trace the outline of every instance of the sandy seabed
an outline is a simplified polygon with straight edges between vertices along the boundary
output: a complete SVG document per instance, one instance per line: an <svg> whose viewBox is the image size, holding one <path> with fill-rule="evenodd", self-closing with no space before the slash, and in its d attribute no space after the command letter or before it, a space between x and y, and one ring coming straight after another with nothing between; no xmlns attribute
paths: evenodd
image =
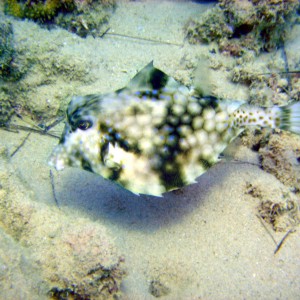
<svg viewBox="0 0 300 300"><path fill-rule="evenodd" d="M0 299L43 299L48 297L46 293L70 288L69 294L80 293L92 282L95 288L88 291L91 299L107 299L116 295L121 299L209 299L300 299L299 225L292 228L289 220L283 220L282 230L274 231L273 227L259 218L259 207L268 200L274 203L292 202L299 203L299 199L290 188L258 166L259 155L245 147L238 140L228 151L232 159L216 165L198 179L197 183L166 194L161 198L135 195L96 175L72 168L59 172L52 170L53 177L46 162L57 143L57 139L33 133L23 132L18 133L1 130L0 165ZM83 39L61 29L46 30L31 22L13 20L16 47L21 53L25 48L33 62L32 69L19 85L31 87L24 96L29 105L39 111L48 109L55 112L67 102L67 97L76 94L104 93L121 88L144 66L153 60L155 66L186 84L190 84L192 70L201 56L209 53L209 46L189 45L184 39L183 26L190 17L204 12L210 6L191 2L170 2L120 2L108 25L112 32L158 40L174 44L166 44L107 35L104 39L89 37ZM231 84L220 72L215 72L215 92L226 98L247 100L247 87ZM294 37L287 46L287 53L293 58L299 51L299 24ZM230 66L231 58L219 56L219 61ZM277 253L273 254L286 233L290 232ZM26 137L26 142L14 156L10 156ZM62 124L56 130L61 133Z"/></svg>

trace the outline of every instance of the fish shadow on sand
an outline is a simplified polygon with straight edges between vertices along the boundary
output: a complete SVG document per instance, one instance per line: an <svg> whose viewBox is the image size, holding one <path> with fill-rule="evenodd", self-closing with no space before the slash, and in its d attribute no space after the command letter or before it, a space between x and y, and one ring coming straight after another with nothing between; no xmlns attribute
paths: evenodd
<svg viewBox="0 0 300 300"><path fill-rule="evenodd" d="M197 183L187 186L175 191L169 192L160 197L141 195L135 195L119 186L94 174L77 169L71 168L67 169L63 172L55 174L55 186L58 203L62 210L66 210L70 208L83 212L96 221L100 219L135 230L149 231L156 230L162 226L166 226L178 222L200 205L205 205L205 201L214 201L208 197L210 190L217 188L224 176L229 176L230 172L230 163L219 163L213 167L197 179ZM60 176L59 181L57 176Z"/></svg>

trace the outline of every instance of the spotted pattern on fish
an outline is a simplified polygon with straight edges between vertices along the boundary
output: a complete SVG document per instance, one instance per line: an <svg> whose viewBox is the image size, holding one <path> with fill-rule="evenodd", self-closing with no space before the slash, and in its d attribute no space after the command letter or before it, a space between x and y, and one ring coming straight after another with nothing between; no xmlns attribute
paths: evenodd
<svg viewBox="0 0 300 300"><path fill-rule="evenodd" d="M274 128L278 127L300 133L300 103L296 103L286 107L261 108L243 105L237 101L220 101L214 97L199 95L195 90L187 88L156 68L150 63L132 79L128 86L115 92L103 95L74 96L67 109L67 123L59 145L55 149L49 163L59 169L68 165L82 168L101 175L106 178L118 183L127 189L137 194L149 194L159 196L163 193L191 183L219 160L219 156L229 143L248 125L255 125Z"/></svg>

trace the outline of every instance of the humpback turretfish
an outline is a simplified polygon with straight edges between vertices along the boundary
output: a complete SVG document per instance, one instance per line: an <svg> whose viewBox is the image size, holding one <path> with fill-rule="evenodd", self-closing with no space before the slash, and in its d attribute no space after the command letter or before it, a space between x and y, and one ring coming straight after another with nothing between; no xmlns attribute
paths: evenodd
<svg viewBox="0 0 300 300"><path fill-rule="evenodd" d="M80 96L73 97L67 108L67 121L59 144L55 149L50 160L50 165L54 166L59 170L67 166L79 167L98 174L117 183L136 194L147 194L160 196L165 192L170 191L191 183L219 160L219 156L229 143L243 131L245 127L254 125L263 127L278 128L300 134L300 102L295 102L283 107L276 106L269 108L246 105L239 101L220 100L215 97L202 94L199 89L186 87L154 66L152 62L138 73L129 83L126 87L111 93Z"/></svg>

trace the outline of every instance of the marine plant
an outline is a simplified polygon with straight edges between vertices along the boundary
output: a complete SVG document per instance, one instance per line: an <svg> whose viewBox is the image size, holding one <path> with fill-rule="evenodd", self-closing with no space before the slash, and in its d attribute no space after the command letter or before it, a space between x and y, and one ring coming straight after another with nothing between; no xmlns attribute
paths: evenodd
<svg viewBox="0 0 300 300"><path fill-rule="evenodd" d="M85 37L90 34L94 36L96 35L102 25L108 21L110 15L110 11L108 6L99 5L96 1L95 3L91 3L87 6L82 4L79 6L72 12L65 14L60 13L54 20L55 24L61 27L82 37Z"/></svg>
<svg viewBox="0 0 300 300"><path fill-rule="evenodd" d="M36 21L40 23L50 23L55 24L77 34L82 37L85 37L89 34L95 35L100 26L108 20L110 11L109 9L115 7L115 0L104 0L100 1L92 0L5 0L5 13L15 17L24 19L25 18Z"/></svg>
<svg viewBox="0 0 300 300"><path fill-rule="evenodd" d="M14 113L14 110L11 104L8 100L6 96L1 93L0 96L0 127L4 127L7 125L11 118Z"/></svg>
<svg viewBox="0 0 300 300"><path fill-rule="evenodd" d="M0 127L6 126L14 113L14 109L9 99L8 93L4 83L6 83L9 81L15 81L19 79L21 75L20 71L18 69L14 63L14 59L15 51L13 41L13 28L11 23L3 21L0 21Z"/></svg>
<svg viewBox="0 0 300 300"><path fill-rule="evenodd" d="M16 17L23 18L27 18L44 22L51 20L57 15L59 11L72 11L75 7L73 0L34 0L36 1L30 0L23 1L21 0L5 0L5 12Z"/></svg>
<svg viewBox="0 0 300 300"><path fill-rule="evenodd" d="M0 24L0 79L4 80L8 77L11 72L11 70L10 66L13 59L14 50L13 43L13 29L11 24L10 23L1 21Z"/></svg>

